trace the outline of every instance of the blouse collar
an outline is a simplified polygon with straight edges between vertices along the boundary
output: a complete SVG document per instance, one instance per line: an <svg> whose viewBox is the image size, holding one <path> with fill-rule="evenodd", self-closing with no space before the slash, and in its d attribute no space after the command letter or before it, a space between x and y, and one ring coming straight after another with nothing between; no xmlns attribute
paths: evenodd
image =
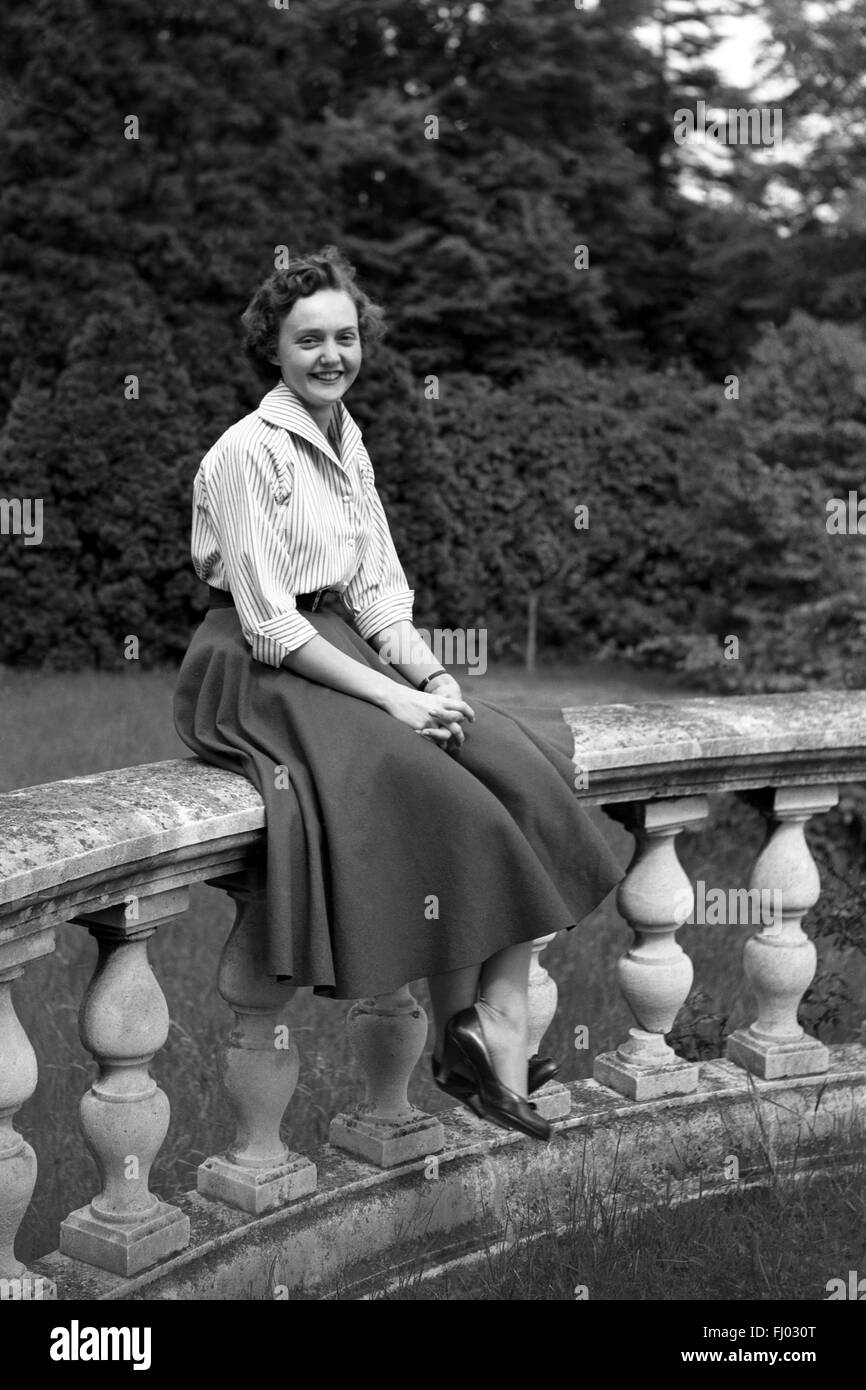
<svg viewBox="0 0 866 1390"><path fill-rule="evenodd" d="M360 429L342 402L338 402L338 420L341 431L341 446L342 458L338 457L326 436L320 429L299 397L282 381L262 398L257 413L264 419L305 438L339 466L344 469L360 445L362 438Z"/></svg>

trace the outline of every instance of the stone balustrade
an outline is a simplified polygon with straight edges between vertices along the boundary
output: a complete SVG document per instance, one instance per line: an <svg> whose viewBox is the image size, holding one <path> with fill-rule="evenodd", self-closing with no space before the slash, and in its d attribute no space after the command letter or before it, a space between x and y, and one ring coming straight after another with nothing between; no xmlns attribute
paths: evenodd
<svg viewBox="0 0 866 1390"><path fill-rule="evenodd" d="M62 1222L57 1243L66 1261L130 1280L182 1254L191 1238L189 1216L151 1192L148 1175L168 1131L170 1099L150 1076L150 1063L165 1041L169 1023L165 999L148 961L148 942L161 925L185 911L190 884L206 881L231 895L237 918L214 974L235 1018L222 1061L222 1079L237 1125L228 1149L205 1160L198 1169L197 1192L215 1213L272 1214L318 1192L316 1163L289 1148L281 1136L298 1078L298 1057L288 1026L294 989L266 977L258 948L262 892L263 804L247 781L187 758L21 789L0 798L0 1281L26 1279L13 1243L34 1189L37 1156L12 1125L16 1113L36 1089L38 1061L14 1010L11 988L30 962L53 951L57 931L85 927L99 942L98 962L80 1007L80 1034L98 1069L79 1106L82 1136L97 1165L101 1189ZM625 826L634 837L633 859L618 892L618 908L635 935L616 972L635 1022L615 1052L596 1057L593 1071L600 1091L624 1104L695 1093L701 1068L678 1057L665 1041L692 985L693 969L676 936L693 907L693 889L676 855L677 834L707 818L709 793L729 792L749 799L765 817L768 836L755 864L749 889L776 893L779 907L746 943L743 969L758 1003L757 1018L728 1038L728 1064L765 1082L826 1076L829 1050L800 1027L797 1008L816 971L816 952L801 923L819 896L818 874L803 832L808 820L836 805L840 783L866 781L866 692L817 692L804 695L726 698L568 709L562 713L574 739L575 794ZM348 1034L366 1086L354 1109L331 1120L330 1144L370 1169L400 1170L445 1149L442 1117L420 1113L408 1097L409 1080L426 1044L426 1017L408 987L382 998L357 1001L348 1008ZM540 961L550 937L536 941L530 980L530 1053L535 1052L557 1009L557 988ZM570 1123L570 1087L551 1083L538 1094L539 1109L552 1120ZM40 1297L65 1296L43 1274Z"/></svg>

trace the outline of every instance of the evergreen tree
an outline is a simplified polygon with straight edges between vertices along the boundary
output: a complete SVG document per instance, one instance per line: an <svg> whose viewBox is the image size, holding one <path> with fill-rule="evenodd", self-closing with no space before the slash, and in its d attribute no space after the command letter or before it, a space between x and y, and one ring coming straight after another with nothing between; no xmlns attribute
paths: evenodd
<svg viewBox="0 0 866 1390"><path fill-rule="evenodd" d="M167 332L152 307L117 296L94 309L68 347L68 362L51 393L29 386L19 392L0 440L3 486L7 496L30 496L38 485L44 497L45 535L41 546L7 548L5 571L9 586L0 629L0 657L9 662L24 660L62 669L78 665L85 656L97 666L120 665L127 636L137 639L136 656L147 663L181 656L187 642L197 583L188 561L191 480L199 454L188 377L173 356Z"/></svg>

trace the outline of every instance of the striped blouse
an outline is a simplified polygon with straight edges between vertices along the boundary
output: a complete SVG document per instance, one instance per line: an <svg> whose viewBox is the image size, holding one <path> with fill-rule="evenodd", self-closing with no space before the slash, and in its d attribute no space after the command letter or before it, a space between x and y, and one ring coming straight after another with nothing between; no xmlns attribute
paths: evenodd
<svg viewBox="0 0 866 1390"><path fill-rule="evenodd" d="M293 391L281 383L263 397L258 409L231 426L205 455L194 480L191 554L197 576L209 584L232 593L242 630L255 658L274 667L318 632L296 607L294 596L326 587L338 589L356 632L365 640L395 621L412 618L414 596L398 559L360 430L341 402L337 410L341 427L338 454Z"/></svg>

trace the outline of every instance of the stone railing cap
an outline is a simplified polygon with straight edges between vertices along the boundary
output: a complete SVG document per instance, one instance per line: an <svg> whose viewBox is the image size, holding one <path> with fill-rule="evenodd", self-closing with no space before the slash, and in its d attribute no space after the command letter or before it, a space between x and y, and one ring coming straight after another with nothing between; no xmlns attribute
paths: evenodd
<svg viewBox="0 0 866 1390"><path fill-rule="evenodd" d="M252 843L264 826L264 807L257 790L244 778L189 758L135 766L16 790L0 795L0 904L17 901L128 862L134 862L231 836L248 836Z"/></svg>
<svg viewBox="0 0 866 1390"><path fill-rule="evenodd" d="M562 713L574 740L574 766L590 775L585 800L620 800L632 795L644 798L682 789L711 790L715 784L720 790L821 780L853 781L866 779L866 691L819 690L805 693L752 696L690 698L676 701L565 708Z"/></svg>
<svg viewBox="0 0 866 1390"><path fill-rule="evenodd" d="M866 780L866 691L817 691L804 694L714 698L567 708L561 713L574 739L574 766L589 773L589 787L576 790L581 799L600 803L771 785ZM142 866L155 859L190 858L195 846L207 847L225 841L237 860L239 847L259 840L265 812L257 791L243 777L207 765L192 757L103 772L0 794L0 909L51 895L51 890L105 877L119 882L125 864ZM202 853L197 874L189 870L189 882L209 871Z"/></svg>
<svg viewBox="0 0 866 1390"><path fill-rule="evenodd" d="M697 759L734 758L769 752L782 754L802 750L866 750L866 691L832 691L776 695L692 698L678 701L565 708L562 714L574 737L576 762L590 770Z"/></svg>

